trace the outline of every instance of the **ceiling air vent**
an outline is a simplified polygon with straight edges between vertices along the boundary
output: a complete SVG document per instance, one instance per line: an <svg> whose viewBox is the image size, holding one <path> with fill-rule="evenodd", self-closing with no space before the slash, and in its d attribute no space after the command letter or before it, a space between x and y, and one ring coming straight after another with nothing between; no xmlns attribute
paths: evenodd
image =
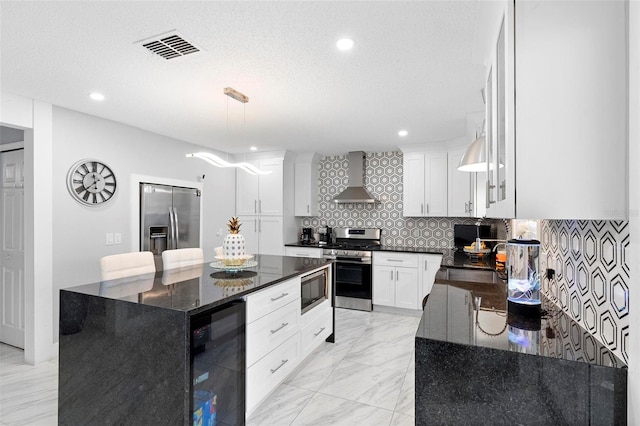
<svg viewBox="0 0 640 426"><path fill-rule="evenodd" d="M160 56L165 59L172 59L198 52L201 50L192 43L174 31L166 33L136 42L141 44L152 53Z"/></svg>

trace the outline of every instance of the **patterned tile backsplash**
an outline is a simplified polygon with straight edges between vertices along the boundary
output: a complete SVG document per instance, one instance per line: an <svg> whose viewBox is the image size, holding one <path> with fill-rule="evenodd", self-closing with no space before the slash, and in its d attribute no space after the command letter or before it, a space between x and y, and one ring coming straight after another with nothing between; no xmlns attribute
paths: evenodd
<svg viewBox="0 0 640 426"><path fill-rule="evenodd" d="M629 243L629 229L627 221L576 221L542 220L539 232L543 251L541 267L544 272L548 267L556 271L552 279L543 278L542 291L565 312L580 323L589 333L566 349L579 353L582 346L589 345L591 334L621 359L628 363L629 307L629 269L627 256ZM319 164L319 217L303 217L301 226L317 228L321 226L342 227L377 227L383 229L382 240L383 245L437 248L451 248L453 244L453 227L455 223L474 224L476 219L440 217L422 218L403 218L402 185L403 161L401 152L366 153L365 164L365 187L381 202L374 204L335 204L332 200L348 183L348 156L323 157ZM493 225L497 238L504 239L508 232L504 221L487 219L482 223Z"/></svg>
<svg viewBox="0 0 640 426"><path fill-rule="evenodd" d="M319 217L306 217L302 219L302 226L317 228L321 226L340 227L374 227L382 229L382 245L437 248L451 248L453 244L453 224L474 224L476 219L470 218L431 217L427 218L403 218L403 158L401 152L366 153L365 164L365 175L364 186L381 202L373 204L358 203L336 204L331 200L348 185L348 156L332 156L322 158L319 164ZM496 234L500 238L504 238L506 228L501 220L486 220L482 223L494 225Z"/></svg>
<svg viewBox="0 0 640 426"><path fill-rule="evenodd" d="M628 363L629 325L629 266L628 262L629 234L629 226L627 221L586 221L564 220L542 220L541 225L541 235L542 251L541 268L543 272L548 268L555 270L555 276L550 279L546 276L542 280L542 291L569 315L619 357ZM575 342L578 348L589 342Z"/></svg>

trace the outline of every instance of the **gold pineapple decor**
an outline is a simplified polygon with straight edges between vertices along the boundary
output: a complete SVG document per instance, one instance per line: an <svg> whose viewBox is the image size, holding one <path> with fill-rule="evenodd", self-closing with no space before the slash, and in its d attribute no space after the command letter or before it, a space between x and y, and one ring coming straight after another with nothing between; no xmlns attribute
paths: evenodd
<svg viewBox="0 0 640 426"><path fill-rule="evenodd" d="M227 225L229 233L225 238L223 242L223 249L225 257L229 259L239 259L244 257L245 253L245 241L244 236L240 235L239 232L241 225L242 225L237 217L232 217Z"/></svg>

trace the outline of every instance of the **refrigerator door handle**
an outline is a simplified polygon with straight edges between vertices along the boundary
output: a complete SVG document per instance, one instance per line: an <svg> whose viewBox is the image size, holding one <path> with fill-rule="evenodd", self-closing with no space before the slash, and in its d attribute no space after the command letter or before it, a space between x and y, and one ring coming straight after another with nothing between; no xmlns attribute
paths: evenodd
<svg viewBox="0 0 640 426"><path fill-rule="evenodd" d="M177 210L174 206L173 208L174 216L174 223L175 245L174 249L178 249L179 235L178 218L178 214Z"/></svg>
<svg viewBox="0 0 640 426"><path fill-rule="evenodd" d="M173 208L169 206L169 240L167 245L167 249L174 249L175 240L174 231L175 227L174 226L174 215Z"/></svg>

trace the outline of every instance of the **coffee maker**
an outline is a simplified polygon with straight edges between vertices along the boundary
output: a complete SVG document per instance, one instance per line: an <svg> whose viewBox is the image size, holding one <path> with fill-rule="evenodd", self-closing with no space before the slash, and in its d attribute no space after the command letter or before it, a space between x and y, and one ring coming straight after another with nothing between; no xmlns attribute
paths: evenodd
<svg viewBox="0 0 640 426"><path fill-rule="evenodd" d="M311 228L302 228L302 230L300 242L303 244L310 244L313 240L313 229Z"/></svg>
<svg viewBox="0 0 640 426"><path fill-rule="evenodd" d="M324 245L332 243L332 228L327 226L325 227L321 227L318 229L319 235L319 243L320 245Z"/></svg>

